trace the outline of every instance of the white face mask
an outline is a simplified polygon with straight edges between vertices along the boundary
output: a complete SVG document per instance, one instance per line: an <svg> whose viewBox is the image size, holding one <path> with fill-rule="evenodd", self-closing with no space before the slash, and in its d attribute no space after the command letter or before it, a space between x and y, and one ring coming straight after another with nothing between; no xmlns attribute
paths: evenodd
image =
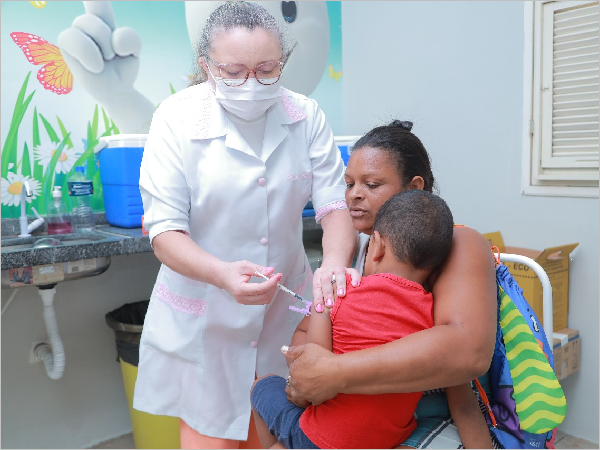
<svg viewBox="0 0 600 450"><path fill-rule="evenodd" d="M269 85L264 85L260 83L254 78L249 78L243 85L235 87L226 85L221 77L213 77L215 81L215 92L216 100L229 112L245 120L252 120L256 119L262 115L273 105L280 99L279 82Z"/></svg>

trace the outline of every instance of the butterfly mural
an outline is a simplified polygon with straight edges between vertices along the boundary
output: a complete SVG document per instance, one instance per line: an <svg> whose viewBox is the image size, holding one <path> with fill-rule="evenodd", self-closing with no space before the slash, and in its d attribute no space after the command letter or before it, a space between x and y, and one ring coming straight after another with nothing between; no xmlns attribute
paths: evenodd
<svg viewBox="0 0 600 450"><path fill-rule="evenodd" d="M12 32L11 36L16 45L21 49L29 62L35 65L42 65L37 74L37 79L44 88L59 95L71 92L73 85L73 76L65 62L59 48L42 38L30 33L18 32Z"/></svg>
<svg viewBox="0 0 600 450"><path fill-rule="evenodd" d="M335 72L333 66L331 65L328 66L329 77L334 79L336 82L339 81L343 74L343 71L340 70L340 71Z"/></svg>

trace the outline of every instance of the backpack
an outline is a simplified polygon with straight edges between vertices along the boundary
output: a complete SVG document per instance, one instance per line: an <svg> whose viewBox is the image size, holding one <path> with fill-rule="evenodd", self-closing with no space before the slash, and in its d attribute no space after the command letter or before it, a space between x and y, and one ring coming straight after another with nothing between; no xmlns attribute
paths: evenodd
<svg viewBox="0 0 600 450"><path fill-rule="evenodd" d="M485 406L487 423L492 435L503 448L554 448L556 428L563 421L566 414L567 406L563 391L554 373L554 359L544 331L534 311L522 295L523 291L518 285L506 266L501 263L496 255L496 277L498 289L498 317L495 347L489 371L490 395L488 399L478 380L474 380L480 399Z"/></svg>

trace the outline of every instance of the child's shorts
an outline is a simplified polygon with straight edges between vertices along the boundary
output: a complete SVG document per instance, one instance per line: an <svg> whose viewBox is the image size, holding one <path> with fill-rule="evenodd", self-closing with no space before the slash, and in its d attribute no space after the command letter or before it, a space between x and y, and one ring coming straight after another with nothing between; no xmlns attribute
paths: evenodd
<svg viewBox="0 0 600 450"><path fill-rule="evenodd" d="M279 442L289 449L319 449L308 438L301 429L299 425L299 420L301 415L305 409L299 407L288 401L285 391L286 383L284 378L277 376L269 376L258 381L254 387L251 394L251 402L254 409L266 424L271 434L275 436Z"/></svg>

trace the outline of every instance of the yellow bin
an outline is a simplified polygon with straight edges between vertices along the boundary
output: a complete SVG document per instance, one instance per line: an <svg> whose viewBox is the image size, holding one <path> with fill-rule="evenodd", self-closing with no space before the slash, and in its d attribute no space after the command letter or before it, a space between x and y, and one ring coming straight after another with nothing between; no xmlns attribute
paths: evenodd
<svg viewBox="0 0 600 450"><path fill-rule="evenodd" d="M133 400L134 388L139 368L126 362L121 358L119 358L121 366L125 390L128 402L132 426L135 445L136 449L180 449L180 429L179 418L175 417L154 415L133 409Z"/></svg>
<svg viewBox="0 0 600 450"><path fill-rule="evenodd" d="M179 418L167 416L153 415L133 409L133 395L138 372L139 344L144 320L149 301L146 300L127 304L105 315L106 322L115 333L117 348L130 415L135 445L136 449L180 449L180 429Z"/></svg>

